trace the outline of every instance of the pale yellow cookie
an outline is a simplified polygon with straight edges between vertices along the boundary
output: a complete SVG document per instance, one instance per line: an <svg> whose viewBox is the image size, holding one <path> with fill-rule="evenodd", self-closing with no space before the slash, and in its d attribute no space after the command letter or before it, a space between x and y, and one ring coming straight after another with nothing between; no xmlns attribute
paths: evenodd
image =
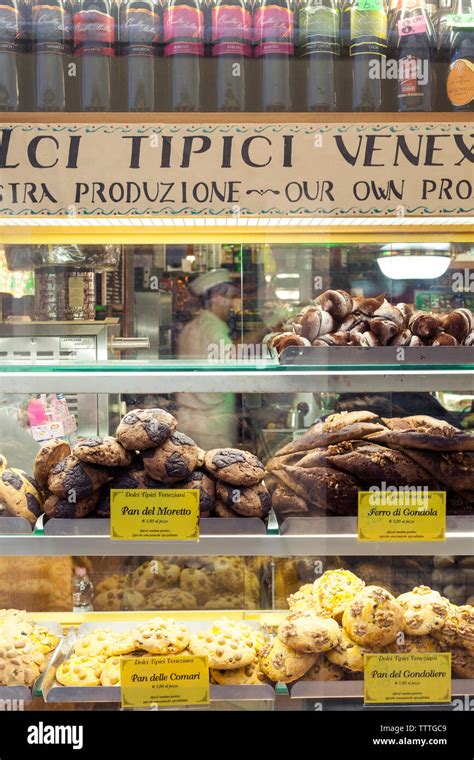
<svg viewBox="0 0 474 760"><path fill-rule="evenodd" d="M45 654L54 650L59 642L59 637L47 629L41 626L35 625L29 637L30 640L38 650Z"/></svg>
<svg viewBox="0 0 474 760"><path fill-rule="evenodd" d="M362 646L373 647L385 646L395 641L398 634L403 628L404 623L403 610L394 597L387 591L381 587L373 586L367 586L352 599L345 608L342 620L342 624L345 631L351 639Z"/></svg>
<svg viewBox="0 0 474 760"><path fill-rule="evenodd" d="M109 657L105 662L100 675L100 681L102 686L115 686L120 685L120 658L118 655L113 657Z"/></svg>
<svg viewBox="0 0 474 760"><path fill-rule="evenodd" d="M80 657L96 657L107 654L109 644L113 641L116 635L115 632L110 629L97 629L86 635L78 637L74 646L74 654Z"/></svg>
<svg viewBox="0 0 474 760"><path fill-rule="evenodd" d="M317 606L322 610L328 612L331 616L340 621L345 610L348 604L357 594L361 592L365 585L364 581L348 570L339 569L335 570L328 570L313 583L313 595Z"/></svg>
<svg viewBox="0 0 474 760"><path fill-rule="evenodd" d="M427 635L443 628L445 622L449 615L450 609L450 602L444 598L436 591L426 586L414 587L413 591L402 594L398 596L397 600L403 611L403 630L408 634L415 636Z"/></svg>
<svg viewBox="0 0 474 760"><path fill-rule="evenodd" d="M45 668L45 659L43 654L39 651L27 640L22 639L13 641L3 639L0 643L0 685L5 686L32 686L34 682Z"/></svg>
<svg viewBox="0 0 474 760"><path fill-rule="evenodd" d="M260 669L257 661L256 661L244 667L232 670L222 670L211 668L210 671L211 682L221 685L260 685L266 682L265 676Z"/></svg>
<svg viewBox="0 0 474 760"><path fill-rule="evenodd" d="M105 648L104 655L110 658L121 655L129 654L139 648L136 640L133 631L128 632L114 632L114 635L110 637Z"/></svg>
<svg viewBox="0 0 474 760"><path fill-rule="evenodd" d="M261 651L259 657L260 670L271 680L275 682L290 683L302 677L316 661L318 655L299 652L289 647L276 637L272 642L266 645Z"/></svg>
<svg viewBox="0 0 474 760"><path fill-rule="evenodd" d="M253 641L242 636L240 632L228 628L214 633L210 631L192 634L190 639L189 648L193 654L208 657L209 667L221 670L233 670L244 667L252 663L256 658L256 653Z"/></svg>
<svg viewBox="0 0 474 760"><path fill-rule="evenodd" d="M61 684L65 686L97 686L101 685L100 677L106 660L102 657L97 657L79 656L73 655L59 666L56 671L56 680Z"/></svg>
<svg viewBox="0 0 474 760"><path fill-rule="evenodd" d="M215 620L210 632L217 634L230 629L234 633L253 645L257 654L264 645L268 642L259 630L241 621L230 620L225 617Z"/></svg>
<svg viewBox="0 0 474 760"><path fill-rule="evenodd" d="M311 610L292 612L283 620L278 629L278 637L283 643L300 652L313 653L320 653L330 650L337 644L339 637L339 624L330 617L321 617Z"/></svg>
<svg viewBox="0 0 474 760"><path fill-rule="evenodd" d="M361 646L351 640L344 630L341 629L338 642L334 648L326 653L327 659L332 663L341 667L345 670L355 673L364 671L364 655L373 652L370 648Z"/></svg>
<svg viewBox="0 0 474 760"><path fill-rule="evenodd" d="M301 586L295 593L290 595L287 599L288 606L291 611L298 611L308 609L319 609L319 606L313 593L314 589L314 585L312 583L308 583Z"/></svg>
<svg viewBox="0 0 474 760"><path fill-rule="evenodd" d="M138 647L150 653L163 655L176 654L184 650L189 644L190 636L186 627L170 618L166 619L156 617L138 626L135 631L136 639Z"/></svg>

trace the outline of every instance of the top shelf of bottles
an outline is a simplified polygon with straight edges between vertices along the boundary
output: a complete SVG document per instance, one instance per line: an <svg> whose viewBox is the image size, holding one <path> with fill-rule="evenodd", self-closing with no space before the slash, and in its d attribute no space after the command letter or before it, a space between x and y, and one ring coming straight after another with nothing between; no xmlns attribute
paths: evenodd
<svg viewBox="0 0 474 760"><path fill-rule="evenodd" d="M192 114L218 112L232 115L253 113L268 121L276 114L364 114L397 113L404 114L470 112L474 109L473 89L470 84L474 30L474 0L313 0L80 0L53 0L46 5L29 0L5 0L0 9L0 112L56 113L123 114Z"/></svg>

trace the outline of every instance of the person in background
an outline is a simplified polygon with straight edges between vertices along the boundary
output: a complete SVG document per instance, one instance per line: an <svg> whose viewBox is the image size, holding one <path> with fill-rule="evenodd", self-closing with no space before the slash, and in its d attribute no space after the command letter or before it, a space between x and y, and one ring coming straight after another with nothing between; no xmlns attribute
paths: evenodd
<svg viewBox="0 0 474 760"><path fill-rule="evenodd" d="M192 293L200 298L200 308L197 314L183 329L178 337L177 348L178 357L182 359L206 361L216 357L216 352L221 357L226 348L233 344L229 322L235 301L240 300L240 291L231 280L230 273L224 269L213 269L196 278L189 286ZM238 422L235 393L184 393L176 394L178 428L188 434L203 449L234 447L238 442ZM262 327L245 335L243 341L247 344L258 344L269 331L268 323ZM275 321L281 321L281 314L273 317Z"/></svg>

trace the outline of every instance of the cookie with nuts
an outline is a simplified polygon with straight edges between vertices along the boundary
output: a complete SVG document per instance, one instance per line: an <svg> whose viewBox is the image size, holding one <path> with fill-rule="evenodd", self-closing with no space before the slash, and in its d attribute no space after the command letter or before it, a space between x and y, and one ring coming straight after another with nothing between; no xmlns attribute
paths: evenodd
<svg viewBox="0 0 474 760"><path fill-rule="evenodd" d="M290 683L302 677L314 664L317 658L317 654L304 653L289 647L278 638L275 638L272 642L263 647L259 656L259 662L261 670L270 680L275 682Z"/></svg>
<svg viewBox="0 0 474 760"><path fill-rule="evenodd" d="M395 641L399 632L404 629L404 616L403 609L395 598L386 590L378 586L367 586L356 595L345 608L342 619L342 625L346 633L350 638L361 646L374 647L385 646Z"/></svg>
<svg viewBox="0 0 474 760"><path fill-rule="evenodd" d="M397 601L403 611L403 629L405 633L414 636L421 636L430 634L443 628L444 623L448 617L450 609L450 602L436 591L427 586L418 586L411 591L398 596Z"/></svg>
<svg viewBox="0 0 474 760"><path fill-rule="evenodd" d="M283 621L278 628L278 637L285 644L300 652L313 653L320 653L332 649L337 643L339 639L339 624L330 617L322 617L311 610L291 612Z"/></svg>
<svg viewBox="0 0 474 760"><path fill-rule="evenodd" d="M219 480L237 486L256 486L265 478L265 470L264 466L256 456L248 451L238 449L228 448L226 449L214 449L207 452L205 458L205 467L211 474Z"/></svg>
<svg viewBox="0 0 474 760"><path fill-rule="evenodd" d="M151 619L137 627L135 632L138 648L142 649L151 654L164 655L178 654L188 647L190 636L186 627L170 618L166 619L157 617Z"/></svg>
<svg viewBox="0 0 474 760"><path fill-rule="evenodd" d="M190 639L189 648L193 655L207 656L209 667L219 670L235 670L251 664L256 658L256 652L252 641L240 635L239 631L228 628L217 632L207 631L192 634Z"/></svg>

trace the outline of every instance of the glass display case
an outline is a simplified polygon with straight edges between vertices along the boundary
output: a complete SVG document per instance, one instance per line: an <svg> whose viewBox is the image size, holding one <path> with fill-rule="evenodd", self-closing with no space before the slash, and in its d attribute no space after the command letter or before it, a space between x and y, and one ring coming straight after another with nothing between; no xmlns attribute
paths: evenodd
<svg viewBox="0 0 474 760"><path fill-rule="evenodd" d="M405 241L401 232L397 241L283 242L276 241L195 243L192 239L151 244L4 243L4 278L22 275L30 289L1 294L0 359L1 382L0 569L4 629L30 619L30 640L43 636L43 654L28 681L2 683L2 689L20 688L31 710L39 704L121 708L120 656L150 653L148 637L157 635L156 618L182 643L161 652L201 654L207 640L212 706L270 710L313 709L315 701L329 709L363 709L365 656L369 654L450 653L452 700L472 693L474 572L472 516L474 487L473 387L472 243L447 236ZM113 493L151 492L155 505L190 490L199 492L199 540L113 540ZM446 511L445 535L426 534L416 541L387 536L365 540L361 532L360 497L374 492L408 494L404 515L418 510L409 499L440 494ZM372 596L393 622L370 625L364 615ZM238 668L230 653L216 654L215 642L229 636L242 663Z"/></svg>

